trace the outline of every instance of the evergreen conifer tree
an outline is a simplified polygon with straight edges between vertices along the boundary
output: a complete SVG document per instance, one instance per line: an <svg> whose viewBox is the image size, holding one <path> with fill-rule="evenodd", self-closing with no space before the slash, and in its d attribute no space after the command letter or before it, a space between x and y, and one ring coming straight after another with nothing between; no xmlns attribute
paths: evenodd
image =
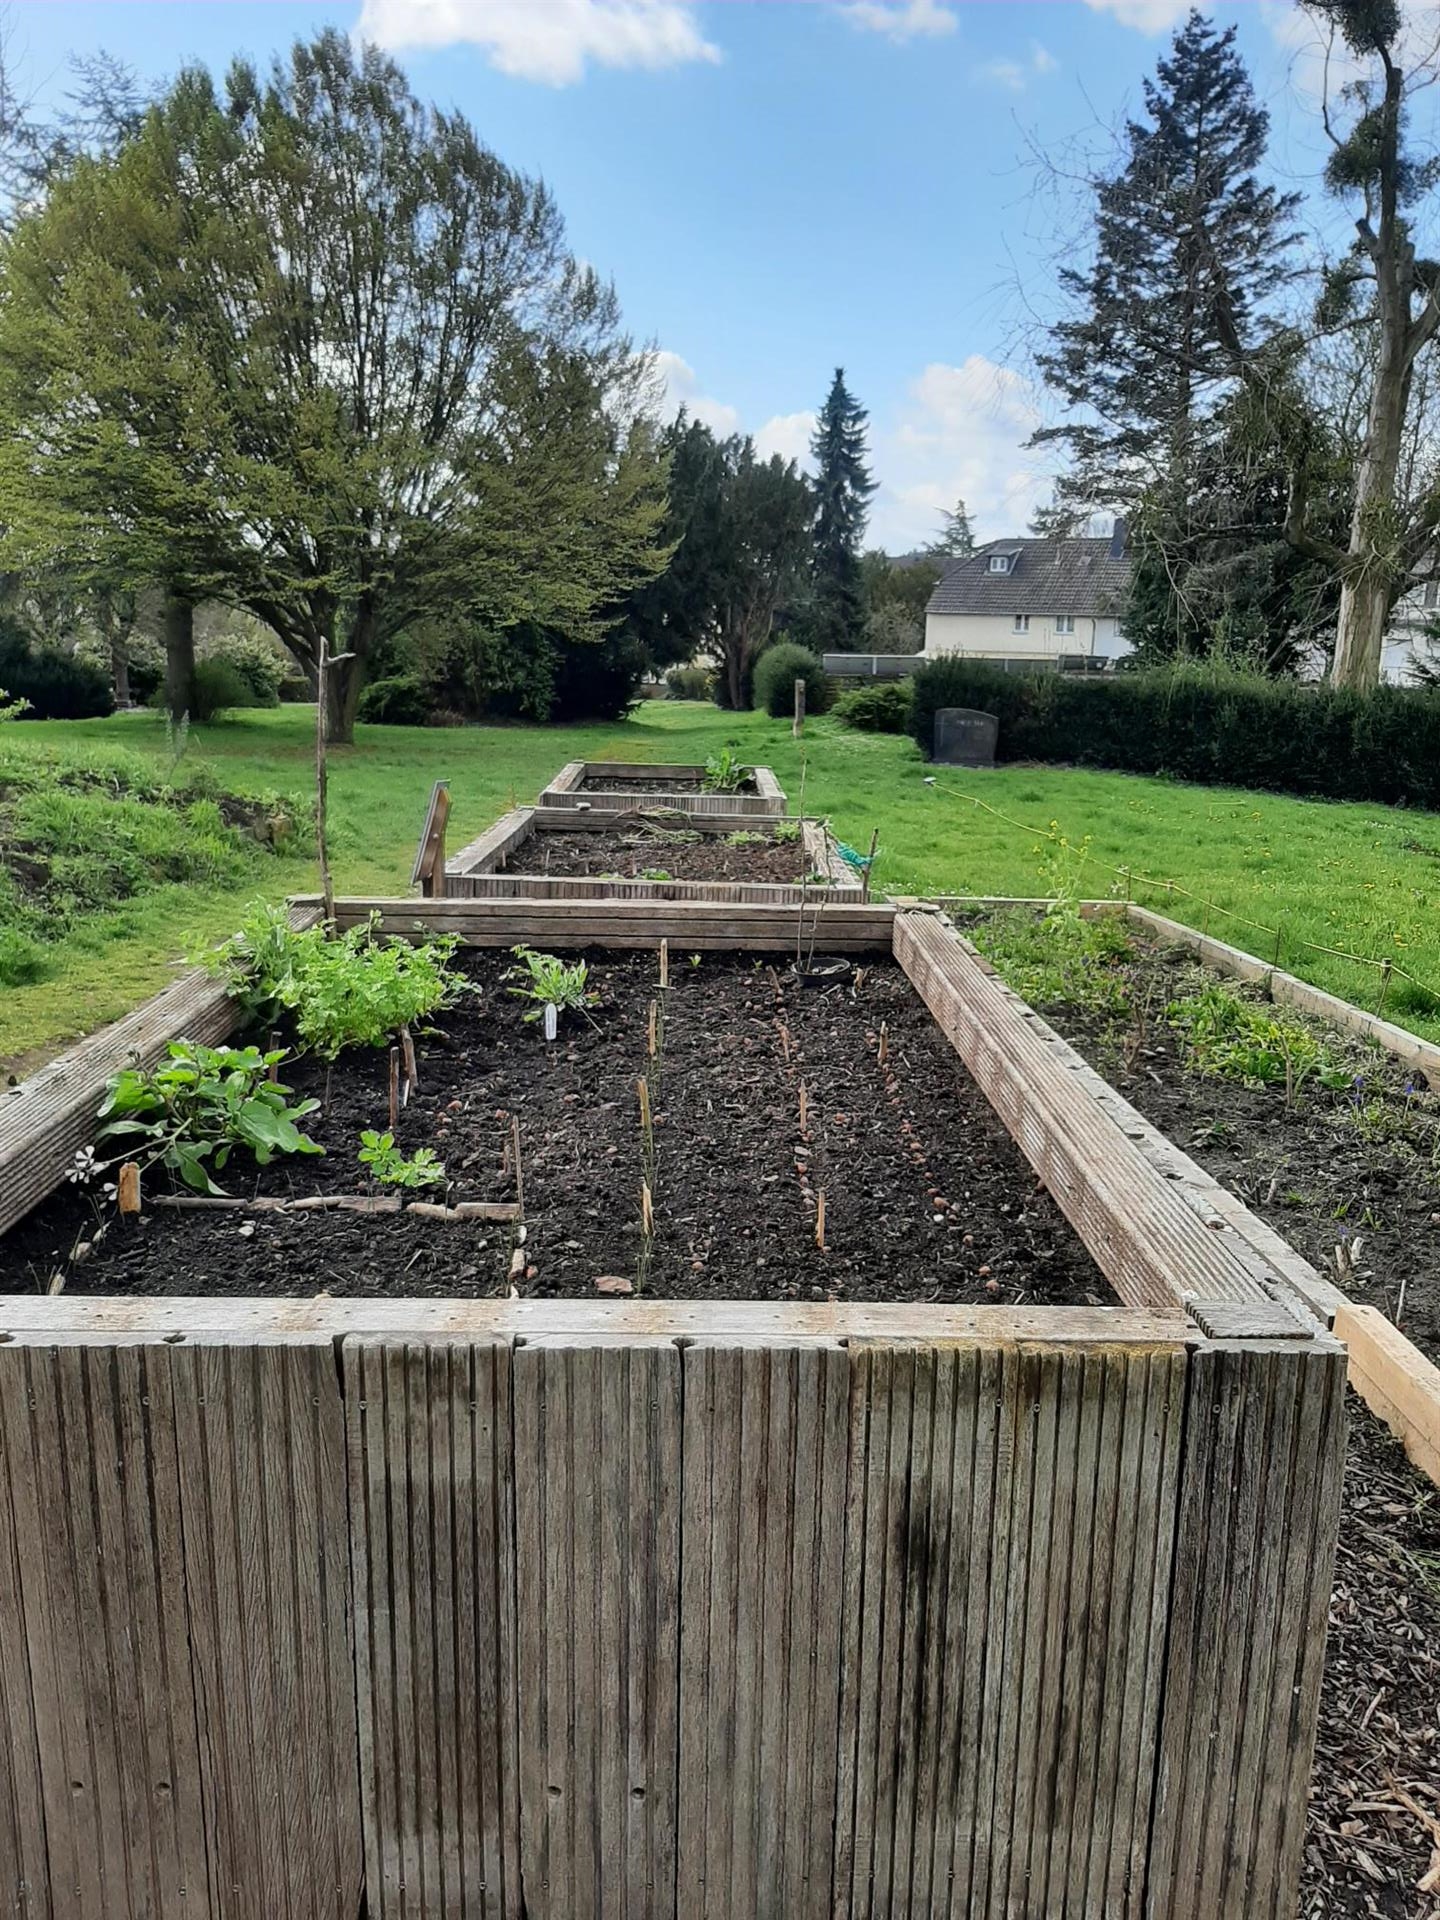
<svg viewBox="0 0 1440 1920"><path fill-rule="evenodd" d="M866 412L845 385L843 369L838 367L810 445L816 466L812 599L806 626L808 641L817 652L861 650L864 645L866 609L862 582L861 553L869 500L876 487L866 464Z"/></svg>

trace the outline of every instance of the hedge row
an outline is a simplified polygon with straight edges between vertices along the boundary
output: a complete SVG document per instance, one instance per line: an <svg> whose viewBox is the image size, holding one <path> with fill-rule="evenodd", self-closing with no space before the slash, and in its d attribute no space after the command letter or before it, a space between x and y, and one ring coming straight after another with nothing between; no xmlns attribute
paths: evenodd
<svg viewBox="0 0 1440 1920"><path fill-rule="evenodd" d="M934 714L942 707L982 708L1000 718L997 758L1080 765L1309 796L1440 809L1440 694L1385 686L1365 695L1319 685L1200 670L1125 672L1090 679L1043 672L1010 675L976 662L952 659L925 664L914 677L910 731L927 756L933 751Z"/></svg>

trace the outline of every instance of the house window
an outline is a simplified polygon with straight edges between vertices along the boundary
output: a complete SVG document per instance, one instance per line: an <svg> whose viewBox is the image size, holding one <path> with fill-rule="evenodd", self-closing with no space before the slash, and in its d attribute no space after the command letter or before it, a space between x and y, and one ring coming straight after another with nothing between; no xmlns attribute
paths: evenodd
<svg viewBox="0 0 1440 1920"><path fill-rule="evenodd" d="M1002 554L991 555L989 561L989 572L1003 574L1010 572L1010 556Z"/></svg>
<svg viewBox="0 0 1440 1920"><path fill-rule="evenodd" d="M1055 616L1055 625L1054 630L1057 635L1073 635L1075 630L1075 620L1073 615L1065 614Z"/></svg>
<svg viewBox="0 0 1440 1920"><path fill-rule="evenodd" d="M1013 632L1017 634L1024 634L1029 632L1030 624L1030 615L1018 613L1014 615Z"/></svg>

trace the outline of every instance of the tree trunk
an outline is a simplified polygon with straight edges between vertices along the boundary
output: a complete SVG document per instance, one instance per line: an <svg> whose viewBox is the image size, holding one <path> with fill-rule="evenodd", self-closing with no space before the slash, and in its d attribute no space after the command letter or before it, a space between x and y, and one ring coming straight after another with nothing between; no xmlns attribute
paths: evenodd
<svg viewBox="0 0 1440 1920"><path fill-rule="evenodd" d="M354 729L360 694L363 689L363 663L354 658L328 666L326 674L327 733L330 744L349 745L354 744Z"/></svg>
<svg viewBox="0 0 1440 1920"><path fill-rule="evenodd" d="M128 647L126 639L112 634L110 641L110 657L113 689L117 708L128 708L131 702L128 668Z"/></svg>
<svg viewBox="0 0 1440 1920"><path fill-rule="evenodd" d="M194 604L172 589L167 587L164 600L163 627L166 662L165 686L167 707L171 717L176 723L194 711L196 700L194 619Z"/></svg>

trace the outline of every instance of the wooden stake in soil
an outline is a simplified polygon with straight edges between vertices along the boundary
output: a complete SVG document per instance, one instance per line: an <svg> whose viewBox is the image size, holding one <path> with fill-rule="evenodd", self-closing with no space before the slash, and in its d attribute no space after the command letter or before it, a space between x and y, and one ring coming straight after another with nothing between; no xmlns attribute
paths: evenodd
<svg viewBox="0 0 1440 1920"><path fill-rule="evenodd" d="M401 1105L407 1106L411 1094L418 1090L418 1075L413 1037L409 1029L407 1025L399 1030L404 1063L406 1082Z"/></svg>
<svg viewBox="0 0 1440 1920"><path fill-rule="evenodd" d="M664 989L668 988L669 982L668 947L668 940L662 938L659 949L659 986Z"/></svg>
<svg viewBox="0 0 1440 1920"><path fill-rule="evenodd" d="M141 1179L139 1163L127 1162L120 1167L117 1186L117 1200L119 1212L123 1215L134 1216L141 1212Z"/></svg>
<svg viewBox="0 0 1440 1920"><path fill-rule="evenodd" d="M888 1055L888 1024L882 1020L879 1036L878 1049L878 1063L883 1067L886 1063Z"/></svg>
<svg viewBox="0 0 1440 1920"><path fill-rule="evenodd" d="M802 737L806 711L806 684L803 678L797 676L794 681L794 715L792 725L792 738L798 739Z"/></svg>
<svg viewBox="0 0 1440 1920"><path fill-rule="evenodd" d="M518 1116L511 1114L511 1139L516 1195L516 1199L520 1212L520 1219L524 1219L525 1203L524 1184Z"/></svg>
<svg viewBox="0 0 1440 1920"><path fill-rule="evenodd" d="M401 1054L399 1047L392 1046L389 1050L388 1114L390 1131L394 1132L398 1124L400 1101L400 1076Z"/></svg>
<svg viewBox="0 0 1440 1920"><path fill-rule="evenodd" d="M784 1062L788 1067L791 1057L791 1039L786 1025L782 1022L779 1028L779 1034Z"/></svg>
<svg viewBox="0 0 1440 1920"><path fill-rule="evenodd" d="M868 903L870 896L873 868L878 849L879 827L872 831L869 854L863 871L861 887L861 903Z"/></svg>
<svg viewBox="0 0 1440 1920"><path fill-rule="evenodd" d="M275 1084L278 1080L279 1060L273 1060L269 1063L267 1076L270 1083ZM279 1052L280 1042L278 1032L272 1030L270 1034L267 1051L271 1053Z"/></svg>
<svg viewBox="0 0 1440 1920"><path fill-rule="evenodd" d="M817 1192L815 1237L816 1245L822 1252L826 1250L826 1191L822 1189Z"/></svg>
<svg viewBox="0 0 1440 1920"><path fill-rule="evenodd" d="M802 1081L799 1088L799 1124L802 1134L808 1129L808 1093L805 1085Z"/></svg>
<svg viewBox="0 0 1440 1920"><path fill-rule="evenodd" d="M653 1000L649 1003L648 1014L647 1049L649 1057L653 1060L657 1053L658 1015L658 1002Z"/></svg>
<svg viewBox="0 0 1440 1920"><path fill-rule="evenodd" d="M328 785L327 750L327 694L328 638L322 635L319 644L317 664L316 769L316 845L323 906L324 924L327 930L333 930L335 916L333 883L328 858L327 819Z"/></svg>

